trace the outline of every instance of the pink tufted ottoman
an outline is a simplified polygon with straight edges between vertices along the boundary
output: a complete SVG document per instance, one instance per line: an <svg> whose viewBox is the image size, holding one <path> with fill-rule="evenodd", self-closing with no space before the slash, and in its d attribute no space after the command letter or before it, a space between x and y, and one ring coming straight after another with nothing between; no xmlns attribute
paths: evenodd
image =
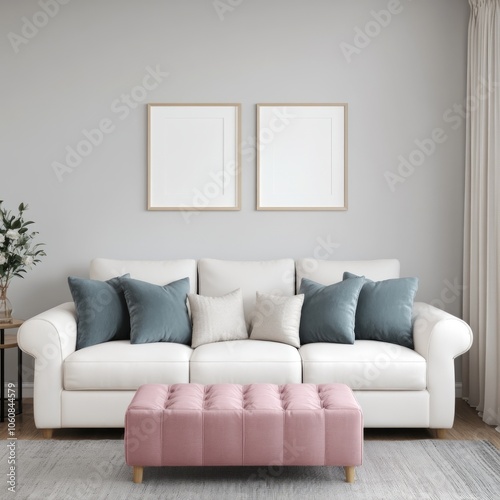
<svg viewBox="0 0 500 500"><path fill-rule="evenodd" d="M134 467L133 481L141 484L144 466L286 466L291 465L344 466L347 482L354 482L354 466L361 465L363 448L363 421L361 409L349 388L342 384L289 384L285 385L259 384L244 385L228 384L203 385L195 384L177 384L171 385L149 384L139 388L129 406L125 418L125 451L126 463Z"/></svg>

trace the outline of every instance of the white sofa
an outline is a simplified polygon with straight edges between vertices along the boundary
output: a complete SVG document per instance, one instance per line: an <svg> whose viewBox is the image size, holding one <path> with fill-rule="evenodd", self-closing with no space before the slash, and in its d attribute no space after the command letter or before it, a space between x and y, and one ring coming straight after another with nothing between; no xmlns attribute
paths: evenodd
<svg viewBox="0 0 500 500"><path fill-rule="evenodd" d="M428 304L415 302L413 313L414 350L380 341L357 340L352 344L317 343L303 345L298 349L286 344L251 339L204 344L194 349L186 345L169 343L133 344L125 340L109 342L75 350L77 327L74 303L70 302L53 308L26 321L17 333L20 348L35 358L34 385L34 422L48 437L55 428L123 427L125 411L137 388L144 383L276 383L347 383L363 408L365 427L415 427L441 429L451 428L454 420L455 390L454 358L470 349L473 333L465 322ZM190 279L191 292L209 296L221 296L240 287L243 295L245 318L248 322L255 303L256 292L292 295L298 290L302 277L327 285L341 281L344 270L378 281L399 277L400 267L398 260L354 261L321 261L313 259L235 262L210 259L165 261L125 261L96 259L91 262L90 278L104 280L127 273L133 278L161 285L186 277Z"/></svg>

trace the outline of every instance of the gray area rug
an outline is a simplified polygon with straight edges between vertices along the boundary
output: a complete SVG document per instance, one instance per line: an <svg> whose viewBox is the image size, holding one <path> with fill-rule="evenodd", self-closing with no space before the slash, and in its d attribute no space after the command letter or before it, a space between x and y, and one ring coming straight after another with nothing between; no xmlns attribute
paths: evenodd
<svg viewBox="0 0 500 500"><path fill-rule="evenodd" d="M17 482L15 494L8 491L6 481L2 479L0 498L65 500L88 499L169 499L190 500L285 499L317 500L337 498L341 499L426 500L470 499L495 500L500 499L500 451L487 441L418 440L414 441L365 441L364 464L356 469L356 482L352 484L345 483L343 469L339 467L206 467L145 468L143 484L133 484L132 471L124 462L123 440L98 440L68 441L52 440L47 441L17 441L15 452ZM0 471L5 479L9 458L8 441L3 441L0 452Z"/></svg>

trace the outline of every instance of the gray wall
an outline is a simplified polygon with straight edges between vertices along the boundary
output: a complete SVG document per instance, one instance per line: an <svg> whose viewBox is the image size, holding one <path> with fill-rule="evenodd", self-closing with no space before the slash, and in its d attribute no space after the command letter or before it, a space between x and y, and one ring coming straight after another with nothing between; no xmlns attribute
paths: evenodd
<svg viewBox="0 0 500 500"><path fill-rule="evenodd" d="M458 286L462 283L464 152L465 125L459 113L466 94L467 0L242 0L147 0L72 0L63 5L45 0L49 14L44 15L44 1L0 1L0 17L2 76L0 80L0 199L13 208L26 201L48 256L22 280L13 281L10 295L17 316L26 318L71 298L66 281L68 274L87 276L89 261L96 256L137 259L201 258L258 259L311 256L322 240L332 242L330 259L369 259L395 257L401 260L402 274L420 277L419 300L435 303L455 314L461 314ZM347 102L349 106L349 209L345 212L256 212L255 207L255 161L243 161L241 212L201 212L186 222L181 213L146 211L146 102L240 102L242 106L242 139L247 142L255 137L255 104L269 102ZM53 162L65 163L67 145L74 148L84 137L82 130L95 128L105 117L111 120L115 129L72 171L56 177ZM149 66L169 74L132 109L119 101L143 80ZM397 169L402 157L420 164L400 175ZM414 152L418 147L415 141L429 139L433 133L438 142L425 141L428 154ZM387 171L400 176L390 190Z"/></svg>

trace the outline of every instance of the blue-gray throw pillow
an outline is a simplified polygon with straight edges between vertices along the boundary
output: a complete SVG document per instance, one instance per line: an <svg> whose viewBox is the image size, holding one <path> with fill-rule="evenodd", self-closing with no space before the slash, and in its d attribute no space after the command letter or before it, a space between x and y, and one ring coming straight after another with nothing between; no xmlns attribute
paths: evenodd
<svg viewBox="0 0 500 500"><path fill-rule="evenodd" d="M414 348L412 328L412 313L414 300L418 287L418 279L414 277L408 277L374 282L364 277L365 282L360 293L356 313L355 338L362 340L377 340L401 345L412 349ZM343 280L360 279L357 275L345 271Z"/></svg>
<svg viewBox="0 0 500 500"><path fill-rule="evenodd" d="M317 283L304 277L301 282L300 293L304 295L299 333L301 344L323 342L353 344L355 339L354 331L356 308L359 294L364 282L363 278L348 280L326 286Z"/></svg>
<svg viewBox="0 0 500 500"><path fill-rule="evenodd" d="M130 338L130 323L128 310L122 290L121 282L129 278L129 273L120 277L116 277L106 281L92 280L68 276L68 283L75 305L77 316L77 335L76 350L112 340L124 340Z"/></svg>
<svg viewBox="0 0 500 500"><path fill-rule="evenodd" d="M190 320L186 303L190 285L187 277L162 286L157 285L134 279L125 279L121 282L130 315L131 334L130 334L131 344L137 344L157 342L170 342L190 345L192 332Z"/></svg>

